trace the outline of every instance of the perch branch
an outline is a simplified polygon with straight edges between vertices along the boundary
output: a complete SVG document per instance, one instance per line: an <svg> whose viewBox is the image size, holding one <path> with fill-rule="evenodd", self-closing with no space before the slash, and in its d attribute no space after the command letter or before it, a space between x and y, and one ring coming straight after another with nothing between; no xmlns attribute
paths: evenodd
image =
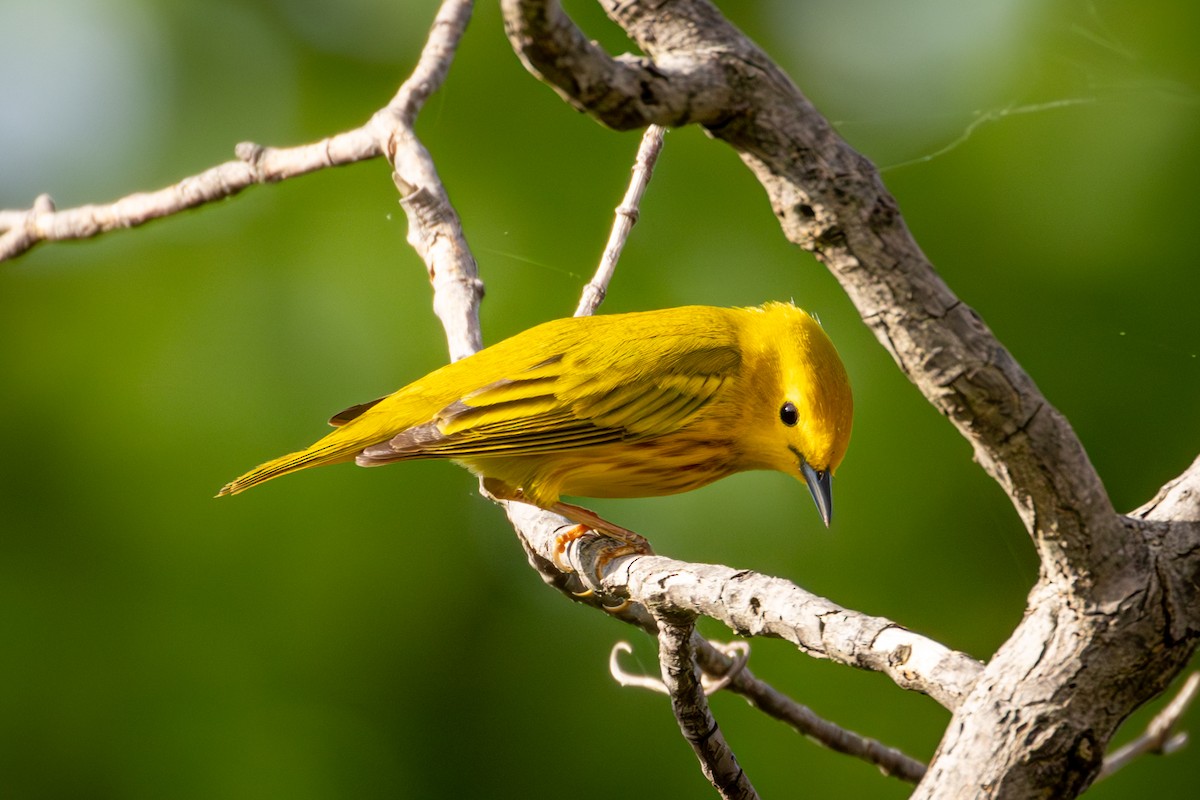
<svg viewBox="0 0 1200 800"><path fill-rule="evenodd" d="M832 750L858 758L877 767L884 774L911 782L918 781L926 768L922 763L895 749L841 727L815 714L812 710L790 698L759 678L724 647L717 645L695 633L696 660L706 677L728 683L724 688L741 696L762 712L792 727L799 733ZM574 601L600 608L604 600L597 595L580 596L582 585L575 573L563 573L553 563L532 549L531 542L536 536L527 538L523 535L521 539L530 563L547 584ZM610 671L620 683L668 693L661 680L647 676L631 676L619 667L617 660L621 648L619 643L610 656ZM655 619L642 605L633 603L616 617L654 636L657 629ZM520 522L514 520L514 525L521 532ZM508 510L511 516L519 503ZM535 516L540 512L531 510L528 515Z"/></svg>
<svg viewBox="0 0 1200 800"><path fill-rule="evenodd" d="M952 710L970 690L983 667L979 662L885 619L850 610L808 592L783 579L717 565L686 563L660 556L634 556L614 559L605 565L602 583L591 587L603 595L628 598L635 604L620 617L634 621L643 608L691 612L711 617L741 636L764 636L787 640L807 654L882 673L901 687L928 695ZM570 522L522 503L507 503L507 516L521 532L527 549L541 561L553 564L557 531ZM583 536L573 542L564 556L575 571L569 578L570 591L578 591L595 575L599 560L604 554L604 545L597 537Z"/></svg>
<svg viewBox="0 0 1200 800"><path fill-rule="evenodd" d="M877 767L884 774L915 783L926 768L923 764L899 751L848 730L820 717L809 709L755 676L749 668L725 648L695 634L697 661L706 677L728 683L723 687L740 696L762 712L792 727L802 735L829 749L861 759ZM537 554L523 533L520 539L532 566L548 585L574 601L601 608L604 599L594 594L583 597L579 593L583 586L575 573L563 573L550 561ZM655 619L642 605L635 603L614 616L653 636L657 630ZM660 679L639 676L630 683L656 691L668 692ZM615 663L619 652L619 645L610 656L610 672L629 675ZM616 678L624 685L624 678Z"/></svg>

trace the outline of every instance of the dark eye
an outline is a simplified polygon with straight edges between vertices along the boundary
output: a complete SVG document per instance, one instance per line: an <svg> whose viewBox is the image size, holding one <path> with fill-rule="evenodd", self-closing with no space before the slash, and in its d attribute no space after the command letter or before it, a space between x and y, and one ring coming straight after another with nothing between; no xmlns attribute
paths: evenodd
<svg viewBox="0 0 1200 800"><path fill-rule="evenodd" d="M791 427L796 425L798 421L798 411L795 405L790 401L784 403L780 410L780 419L785 425Z"/></svg>

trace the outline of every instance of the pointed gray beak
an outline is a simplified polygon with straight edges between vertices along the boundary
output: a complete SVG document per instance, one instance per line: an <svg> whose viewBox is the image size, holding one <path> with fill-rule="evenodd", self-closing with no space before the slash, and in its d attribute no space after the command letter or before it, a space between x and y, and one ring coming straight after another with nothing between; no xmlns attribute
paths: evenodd
<svg viewBox="0 0 1200 800"><path fill-rule="evenodd" d="M806 462L802 460L800 465L802 473L821 517L826 527L830 526L832 511L831 476L829 470L817 471Z"/></svg>

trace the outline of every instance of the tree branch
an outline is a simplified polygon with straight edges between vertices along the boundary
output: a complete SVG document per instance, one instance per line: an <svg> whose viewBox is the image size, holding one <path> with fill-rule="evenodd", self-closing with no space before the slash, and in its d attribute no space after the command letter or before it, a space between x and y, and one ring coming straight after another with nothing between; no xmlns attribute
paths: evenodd
<svg viewBox="0 0 1200 800"><path fill-rule="evenodd" d="M574 316L590 316L604 299L621 253L632 229L638 220L640 202L653 172L654 167L663 144L664 131L660 126L650 125L644 133L636 157L629 186L620 204L616 209L616 217L607 243L595 275L584 288Z"/></svg>
<svg viewBox="0 0 1200 800"><path fill-rule="evenodd" d="M759 797L725 739L710 709L697 672L694 645L694 615L676 613L657 615L660 667L664 685L670 697L673 711L684 737L692 747L706 776L723 798L742 798L749 800Z"/></svg>
<svg viewBox="0 0 1200 800"><path fill-rule="evenodd" d="M410 130L423 103L443 82L474 3L468 2L445 3L436 17L430 37L409 79L404 82L395 96L364 125L311 143L287 148L268 147L245 141L234 148L237 160L226 162L153 192L132 194L107 204L92 204L57 211L48 195L41 195L29 210L0 210L0 261L15 258L42 242L84 239L119 229L131 228L235 195L252 185L275 182L327 168L369 160L387 152L394 162L389 140ZM414 163L433 163L426 158L414 157ZM400 153L410 149L405 146L395 145Z"/></svg>
<svg viewBox="0 0 1200 800"><path fill-rule="evenodd" d="M1164 688L1193 653L1200 630L1200 604L1179 602L1195 592L1200 546L1194 525L1171 525L1166 536L1141 522L1118 516L1073 429L972 310L951 292L919 249L872 164L847 145L770 58L702 0L601 1L608 14L652 60L650 67L666 78L654 84L654 107L639 104L634 94L596 106L574 88L595 82L596 56L571 57L560 51L587 36L562 30L572 24L550 0L507 0L503 5L513 46L538 75L601 121L619 128L631 124L632 115L613 115L612 108L638 108L641 122L673 122L654 115L656 108L680 108L702 86L723 102L726 113L702 119L709 133L731 145L763 185L788 239L810 251L830 269L898 366L974 447L976 459L1007 493L1029 531L1044 566L1026 616L963 699L916 797L962 797L985 791L993 797L1074 796L1094 779L1108 738L1130 711ZM559 30L545 45L520 32L538 17L550 18ZM632 575L653 562L641 558L620 566ZM640 587L631 580L608 582L606 588L627 584L633 596ZM1181 497L1191 491L1189 482L1166 492ZM537 71L550 59L562 69Z"/></svg>
<svg viewBox="0 0 1200 800"><path fill-rule="evenodd" d="M1196 458L1184 472L1164 485L1148 503L1131 513L1132 517L1147 520L1185 522L1195 523L1200 522L1200 457Z"/></svg>
<svg viewBox="0 0 1200 800"><path fill-rule="evenodd" d="M748 644L739 659L735 660L726 650L694 634L697 663L712 686L701 679L705 692L710 695L721 689L727 689L745 698L751 705L764 713L789 725L799 733L834 751L855 757L874 765L884 774L912 783L919 781L926 771L925 765L898 750L844 728L820 717L807 707L796 702L752 674L745 664L749 654ZM633 686L667 694L668 690L660 679L625 672L619 665L618 653L632 651L627 643L618 642L610 657L610 671L621 686Z"/></svg>
<svg viewBox="0 0 1200 800"><path fill-rule="evenodd" d="M628 54L613 58L585 36L562 10L559 2L529 2L525 0L502 0L506 33L525 66L549 85L565 100L579 110L591 113L614 129L629 130L649 125L676 126L691 123L715 124L735 103L737 98L728 92L719 74L704 75L691 64L678 71L666 60L655 62ZM676 30L682 37L677 44L687 46L687 30Z"/></svg>
<svg viewBox="0 0 1200 800"><path fill-rule="evenodd" d="M925 771L925 765L898 750L844 728L815 714L811 709L795 701L754 675L744 661L737 661L723 648L695 634L694 648L699 667L719 685L705 688L709 694L723 688L741 696L763 713L789 725L802 735L829 749L858 758L876 766L884 774L915 783ZM548 585L572 600L601 609L605 608L602 597L582 592L583 586L576 573L563 573L551 560L544 558L533 549L522 528L517 528L531 565ZM612 615L652 636L657 634L657 622L642 604L630 603ZM667 694L667 690L660 679L646 676L618 678L619 665L613 666L623 643L617 643L610 658L610 670L622 685L634 685Z"/></svg>
<svg viewBox="0 0 1200 800"><path fill-rule="evenodd" d="M107 204L92 204L57 211L48 195L41 195L28 211L2 210L0 216L0 261L15 258L42 242L85 239L119 229L131 228L235 195L252 185L279 181L317 170L374 158L381 153L380 147L365 126L309 144L288 148L269 148L247 142L239 143L235 149L238 160L226 162L153 192L132 194Z"/></svg>
<svg viewBox="0 0 1200 800"><path fill-rule="evenodd" d="M682 562L660 556L621 557L604 563L602 580L597 584L592 577L604 558L607 543L598 536L585 536L575 540L563 556L575 571L570 590L575 591L586 585L609 596L627 598L639 606L661 612L690 612L712 617L739 635L786 639L809 655L883 673L903 688L925 693L952 710L967 693L983 667L970 657L907 630L893 622L852 611L810 593L785 580L729 567ZM523 503L506 503L505 508L511 522L520 530L527 548L546 564L555 561L558 533L573 523Z"/></svg>

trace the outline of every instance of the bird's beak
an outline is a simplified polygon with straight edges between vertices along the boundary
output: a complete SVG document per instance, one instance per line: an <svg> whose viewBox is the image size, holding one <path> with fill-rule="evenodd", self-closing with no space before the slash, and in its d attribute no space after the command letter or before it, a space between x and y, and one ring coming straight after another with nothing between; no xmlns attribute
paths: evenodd
<svg viewBox="0 0 1200 800"><path fill-rule="evenodd" d="M820 471L816 470L805 461L801 461L801 471L822 519L826 526L830 526L832 511L831 475L828 470Z"/></svg>

